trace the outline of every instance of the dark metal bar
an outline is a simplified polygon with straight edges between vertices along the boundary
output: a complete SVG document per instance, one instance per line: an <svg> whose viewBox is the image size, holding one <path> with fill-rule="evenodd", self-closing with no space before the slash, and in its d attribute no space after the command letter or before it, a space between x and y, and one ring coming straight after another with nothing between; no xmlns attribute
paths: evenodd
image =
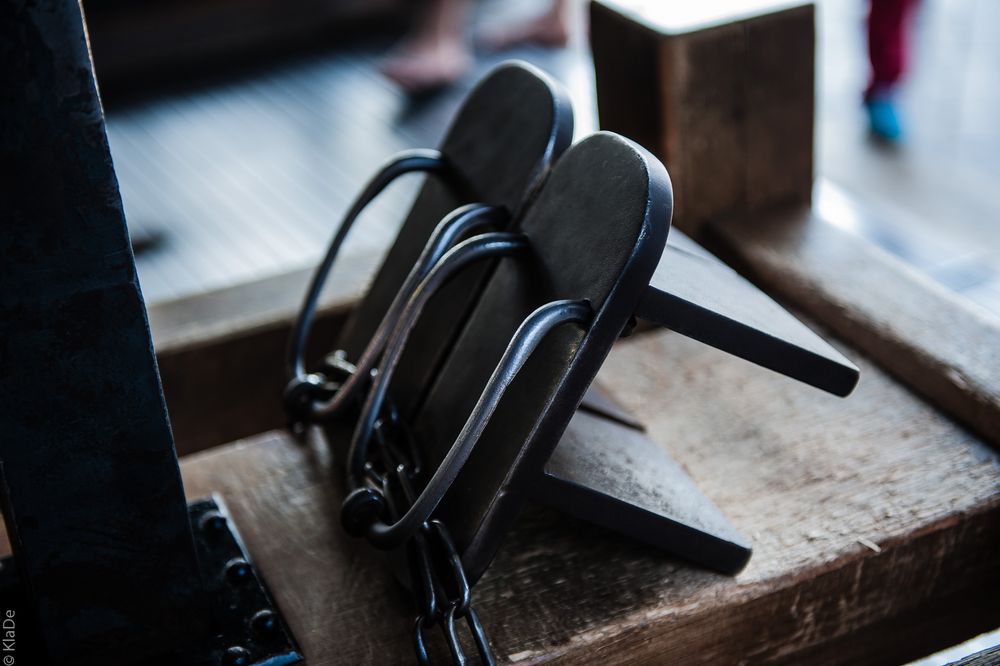
<svg viewBox="0 0 1000 666"><path fill-rule="evenodd" d="M763 292L677 230L672 230L666 248L636 311L636 317L655 323L749 361L839 396L847 396L857 383L859 374L857 367Z"/></svg>
<svg viewBox="0 0 1000 666"><path fill-rule="evenodd" d="M368 528L367 539L378 548L390 549L399 545L415 532L429 517L450 487L468 458L508 387L548 333L560 326L569 323L588 324L593 315L593 309L585 302L561 300L540 307L525 320L515 333L458 437L419 495L402 517L390 524L377 520ZM387 384L390 377L387 373L379 375L373 393L380 388L378 384L383 381Z"/></svg>

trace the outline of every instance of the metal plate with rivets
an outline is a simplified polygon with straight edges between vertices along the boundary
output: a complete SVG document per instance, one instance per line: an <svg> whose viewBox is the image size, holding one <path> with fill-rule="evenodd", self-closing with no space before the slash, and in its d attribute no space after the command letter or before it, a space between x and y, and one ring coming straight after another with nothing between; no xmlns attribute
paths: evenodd
<svg viewBox="0 0 1000 666"><path fill-rule="evenodd" d="M195 647L190 663L225 666L285 666L301 662L303 657L283 619L252 563L249 555L221 499L214 497L189 504L189 509L202 575L212 608L212 616L216 637L210 646Z"/></svg>

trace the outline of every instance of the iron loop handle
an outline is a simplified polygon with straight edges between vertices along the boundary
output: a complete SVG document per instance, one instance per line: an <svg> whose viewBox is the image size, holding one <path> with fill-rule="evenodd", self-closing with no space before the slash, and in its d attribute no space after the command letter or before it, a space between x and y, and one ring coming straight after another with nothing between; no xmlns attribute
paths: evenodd
<svg viewBox="0 0 1000 666"><path fill-rule="evenodd" d="M423 279L450 249L468 233L484 228L499 228L505 225L509 217L505 208L476 203L463 206L454 210L438 224L369 342L351 372L328 399L313 400L308 409L311 420L320 421L340 413L367 384L372 370L379 359L392 331L396 326L410 297ZM312 396L320 395L317 390Z"/></svg>
<svg viewBox="0 0 1000 666"><path fill-rule="evenodd" d="M459 435L421 493L402 516L389 525L378 518L367 527L366 538L377 548L390 549L399 545L416 532L431 515L463 467L490 420L506 390L547 334L561 325L572 323L588 326L594 315L590 304L584 301L560 300L543 305L527 317L516 331ZM372 419L372 412L378 409L392 375L392 366L405 340L405 330L387 347L385 372L380 372L365 407L366 411L352 441L352 454L364 453L365 438L371 434L365 432L366 421ZM352 457L350 463L357 466L358 460Z"/></svg>
<svg viewBox="0 0 1000 666"><path fill-rule="evenodd" d="M528 250L528 240L523 234L506 232L492 232L473 237L452 248L445 255L423 279L410 297L402 314L388 341L354 431L348 455L348 483L353 490L363 484L364 467L368 457L368 445L384 407L387 391L410 334L418 321L426 304L439 288L463 268L483 260L522 253Z"/></svg>
<svg viewBox="0 0 1000 666"><path fill-rule="evenodd" d="M290 379L286 392L286 406L292 411L301 410L301 403L291 404L290 394L297 391L303 393L299 386L310 381L304 366L304 355L320 294L345 239L360 213L391 183L402 175L415 172L423 172L441 176L456 187L460 187L461 183L458 175L439 151L422 149L402 152L381 168L377 174L370 180L351 206L331 241L326 254L314 274L292 330L287 353L287 371Z"/></svg>

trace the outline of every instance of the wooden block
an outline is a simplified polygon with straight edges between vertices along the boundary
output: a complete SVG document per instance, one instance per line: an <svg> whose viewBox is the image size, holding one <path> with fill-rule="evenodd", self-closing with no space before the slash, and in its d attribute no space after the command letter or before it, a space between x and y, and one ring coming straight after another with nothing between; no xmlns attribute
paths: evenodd
<svg viewBox="0 0 1000 666"><path fill-rule="evenodd" d="M601 127L631 137L663 159L671 173L675 198L674 219L681 227L695 231L701 222L721 214L764 209L779 203L811 201L814 98L814 9L811 3L765 0L752 2L664 3L653 0L596 0L591 3L591 29Z"/></svg>
<svg viewBox="0 0 1000 666"><path fill-rule="evenodd" d="M861 381L851 399L839 400L672 333L663 331L635 336L614 348L599 380L646 423L651 438L663 444L756 547L748 569L735 578L708 573L609 532L545 509L531 508L522 516L472 597L502 662L727 664L744 662L851 664L902 663L1000 624L1000 573L994 559L1000 544L1000 456L864 360ZM185 458L181 469L191 498L219 491L230 507L250 549L312 666L345 663L402 663L411 661L412 610L378 555L339 530L342 469L319 440L301 448L282 433L274 432ZM435 650L443 650L440 634L433 634ZM347 436L331 442L342 452Z"/></svg>

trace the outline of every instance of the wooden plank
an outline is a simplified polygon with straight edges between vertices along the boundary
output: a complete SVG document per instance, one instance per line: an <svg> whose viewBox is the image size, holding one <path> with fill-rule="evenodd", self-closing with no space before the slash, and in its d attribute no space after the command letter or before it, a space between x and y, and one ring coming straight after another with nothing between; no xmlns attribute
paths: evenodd
<svg viewBox="0 0 1000 666"><path fill-rule="evenodd" d="M704 231L703 240L773 296L804 311L877 360L881 366L994 445L1000 444L1000 319L931 281L865 240L802 208L769 215L713 222Z"/></svg>
<svg viewBox="0 0 1000 666"><path fill-rule="evenodd" d="M286 346L293 320L305 293L312 270L300 270L247 284L149 307L148 314L164 392L178 451L181 455L278 427L286 423L280 393L287 380L285 373ZM381 257L371 255L347 258L335 268L320 303L310 347L310 358L316 359L329 351L353 303L361 297Z"/></svg>
<svg viewBox="0 0 1000 666"><path fill-rule="evenodd" d="M995 341L1000 338L997 322L864 241L812 215L788 213L801 221L763 218L739 224L733 221L713 225L705 239L769 292L807 312L879 360L886 368L994 443L1000 428L1000 378ZM287 334L310 273L303 270L237 287L150 307L150 322L179 450L189 452L282 425L284 417L275 397L284 380L280 365ZM347 258L334 274L316 340L332 340L351 303L360 296L378 261L377 257ZM237 377L244 388L235 391Z"/></svg>
<svg viewBox="0 0 1000 666"><path fill-rule="evenodd" d="M1000 624L1000 573L994 563L1000 543L1000 456L867 362L861 361L862 379L853 397L841 401L672 333L663 331L636 336L617 345L599 378L613 396L645 422L652 439L663 444L754 545L756 555L736 579L704 572L610 533L545 509L531 508L522 517L474 594L476 605L503 662L626 663L898 663L939 649ZM338 663L410 661L411 609L379 559L361 542L347 538L338 527L342 471L318 439L299 447L281 432L274 432L186 458L181 466L190 497L220 492L231 508L250 549L313 666Z"/></svg>

